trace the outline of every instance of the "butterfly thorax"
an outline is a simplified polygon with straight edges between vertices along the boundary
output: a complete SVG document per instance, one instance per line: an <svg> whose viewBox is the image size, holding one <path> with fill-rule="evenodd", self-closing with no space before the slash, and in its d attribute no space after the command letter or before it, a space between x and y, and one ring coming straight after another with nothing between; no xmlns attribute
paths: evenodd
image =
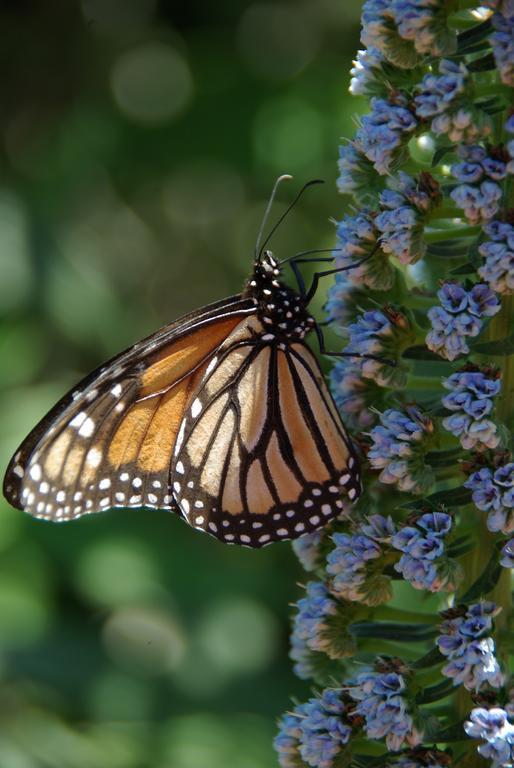
<svg viewBox="0 0 514 768"><path fill-rule="evenodd" d="M314 328L315 321L308 311L302 298L298 293L280 281L281 272L280 265L270 251L266 251L261 259L255 263L252 276L245 288L245 294L253 300L257 308L257 315L266 328L268 337L274 336L278 339L303 339L306 334Z"/></svg>

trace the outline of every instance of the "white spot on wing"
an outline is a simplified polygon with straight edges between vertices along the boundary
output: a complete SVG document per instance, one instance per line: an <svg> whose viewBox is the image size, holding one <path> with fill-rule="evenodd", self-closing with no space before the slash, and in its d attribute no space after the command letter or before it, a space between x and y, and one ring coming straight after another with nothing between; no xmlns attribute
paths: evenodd
<svg viewBox="0 0 514 768"><path fill-rule="evenodd" d="M40 480L42 475L41 470L41 468L39 464L34 464L30 469L29 473L32 480L36 481L36 482Z"/></svg>
<svg viewBox="0 0 514 768"><path fill-rule="evenodd" d="M78 431L78 434L83 437L89 437L93 434L95 425L93 420L89 417L84 420Z"/></svg>
<svg viewBox="0 0 514 768"><path fill-rule="evenodd" d="M196 397L192 404L191 409L191 414L193 418L195 418L200 414L202 410L202 405L200 399Z"/></svg>

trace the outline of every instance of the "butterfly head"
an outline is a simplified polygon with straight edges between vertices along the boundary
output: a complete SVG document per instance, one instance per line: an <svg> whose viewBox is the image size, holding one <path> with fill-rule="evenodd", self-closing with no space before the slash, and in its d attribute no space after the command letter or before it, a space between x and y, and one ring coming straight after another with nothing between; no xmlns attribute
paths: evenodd
<svg viewBox="0 0 514 768"><path fill-rule="evenodd" d="M314 326L315 322L307 310L303 298L295 291L280 281L282 270L279 262L273 255L271 251L266 250L254 264L253 273L246 287L245 293L253 300L257 307L257 314L267 329L278 338L284 337L288 339L302 339Z"/></svg>

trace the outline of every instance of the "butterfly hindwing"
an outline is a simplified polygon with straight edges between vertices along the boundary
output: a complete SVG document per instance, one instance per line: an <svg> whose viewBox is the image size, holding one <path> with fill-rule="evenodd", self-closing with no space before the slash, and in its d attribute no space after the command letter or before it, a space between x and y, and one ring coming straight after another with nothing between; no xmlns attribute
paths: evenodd
<svg viewBox="0 0 514 768"><path fill-rule="evenodd" d="M358 465L352 448L316 360L304 342L277 345L255 316L242 320L218 351L215 360L207 370L186 414L178 436L172 470L173 493L185 518L192 526L210 533L225 542L258 547L275 540L285 540L319 528L341 512L343 504L340 498L344 492L352 502L360 492Z"/></svg>
<svg viewBox="0 0 514 768"><path fill-rule="evenodd" d="M185 408L217 348L251 308L247 300L235 297L206 308L167 326L115 358L86 379L60 401L23 442L10 464L4 483L4 493L11 504L39 517L55 520L65 520L116 506L174 508L176 504L169 490L170 463L176 436L183 418Z"/></svg>

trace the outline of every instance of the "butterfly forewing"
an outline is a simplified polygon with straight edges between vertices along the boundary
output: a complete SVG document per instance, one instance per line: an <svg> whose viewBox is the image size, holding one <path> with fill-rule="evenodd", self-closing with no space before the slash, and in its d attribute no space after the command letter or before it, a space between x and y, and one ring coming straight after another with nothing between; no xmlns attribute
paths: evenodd
<svg viewBox="0 0 514 768"><path fill-rule="evenodd" d="M97 372L89 376L58 403L21 445L10 464L4 483L4 492L10 503L36 516L56 520L64 520L116 506L128 507L149 506L169 509L176 506L169 489L171 456L186 406L218 347L250 309L249 303L237 296L206 308L162 329L117 357Z"/></svg>
<svg viewBox="0 0 514 768"><path fill-rule="evenodd" d="M241 321L217 352L215 365L207 369L180 429L172 470L174 495L186 520L194 527L208 532L225 542L258 547L275 540L285 540L319 528L341 512L343 505L340 497L343 492L353 501L361 491L356 458L315 359L305 343L277 344L256 316Z"/></svg>

